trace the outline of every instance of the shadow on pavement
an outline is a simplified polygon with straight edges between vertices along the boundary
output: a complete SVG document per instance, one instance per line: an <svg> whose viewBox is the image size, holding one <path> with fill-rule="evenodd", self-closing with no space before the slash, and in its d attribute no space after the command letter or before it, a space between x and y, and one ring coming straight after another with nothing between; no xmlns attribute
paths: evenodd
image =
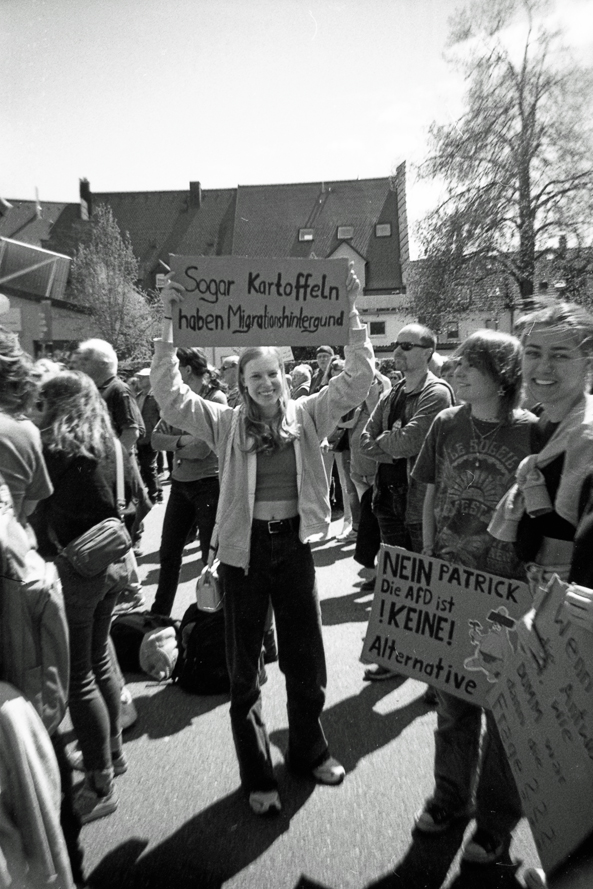
<svg viewBox="0 0 593 889"><path fill-rule="evenodd" d="M334 540L326 541L317 545L313 544L311 547L313 553L315 565L318 568L326 567L336 563L336 562L344 559L351 558L352 554L351 544L345 541Z"/></svg>
<svg viewBox="0 0 593 889"><path fill-rule="evenodd" d="M185 558L180 570L179 585L197 579L204 565L199 550L193 558L189 560ZM143 586L157 585L160 573L160 564L158 561L158 552L156 555L156 567L150 569L143 581ZM146 563L146 557L140 557L139 564L141 565ZM185 551L185 557L189 554Z"/></svg>
<svg viewBox="0 0 593 889"><path fill-rule="evenodd" d="M394 869L377 880L367 885L366 889L425 889L440 889L444 882L461 846L468 821L462 821L444 833L436 835L427 835L414 830L412 843L406 855ZM522 885L515 879L519 863L513 863L508 856L499 863L487 866L461 862L459 873L449 885L450 889L517 889Z"/></svg>
<svg viewBox="0 0 593 889"><path fill-rule="evenodd" d="M140 839L129 840L108 854L89 876L88 883L95 889L161 889L168 887L179 889L220 889L224 883L256 861L283 834L289 829L291 820L305 803L316 786L311 782L299 780L290 775L282 765L278 769L284 810L277 817L270 819L257 817L250 812L240 790L218 801L188 821L161 843L146 850L146 843Z"/></svg>
<svg viewBox="0 0 593 889"><path fill-rule="evenodd" d="M139 717L137 723L125 732L123 741L136 739L145 735L152 739L156 739L173 735L189 726L193 720L222 705L228 704L229 694L209 695L197 695L186 693L171 683L162 685L161 691L151 695L134 694L134 701ZM135 674L127 674L129 678L137 678ZM141 678L146 679L145 673ZM151 684L149 679L146 684Z"/></svg>
<svg viewBox="0 0 593 889"><path fill-rule="evenodd" d="M294 889L330 889L330 887L312 880L303 875L302 875L298 881L295 885Z"/></svg>
<svg viewBox="0 0 593 889"><path fill-rule="evenodd" d="M360 581L359 587L353 592L344 596L338 596L322 599L320 603L322 616L322 623L326 626L331 626L343 623L360 622L368 622L372 603L372 591L366 591L359 589L364 581Z"/></svg>
<svg viewBox="0 0 593 889"><path fill-rule="evenodd" d="M360 760L398 737L414 720L428 712L429 708L418 698L401 708L384 715L374 711L375 704L406 681L406 676L401 679L384 683L368 683L358 695L348 698L325 710L322 716L322 723L329 742L332 753L343 765L347 773L353 771ZM286 750L288 738L287 728L271 732L270 740L282 750Z"/></svg>

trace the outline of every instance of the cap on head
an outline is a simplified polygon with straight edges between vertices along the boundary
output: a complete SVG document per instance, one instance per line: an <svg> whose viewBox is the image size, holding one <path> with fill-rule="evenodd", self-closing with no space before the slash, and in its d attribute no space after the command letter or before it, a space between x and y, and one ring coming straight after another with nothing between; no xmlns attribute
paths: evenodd
<svg viewBox="0 0 593 889"><path fill-rule="evenodd" d="M143 378L151 376L150 375L150 368L143 368L138 371L137 370L136 376L139 377Z"/></svg>
<svg viewBox="0 0 593 889"><path fill-rule="evenodd" d="M316 355L320 353L324 353L330 355L330 356L334 355L334 351L332 347L328 345L320 345L316 350Z"/></svg>

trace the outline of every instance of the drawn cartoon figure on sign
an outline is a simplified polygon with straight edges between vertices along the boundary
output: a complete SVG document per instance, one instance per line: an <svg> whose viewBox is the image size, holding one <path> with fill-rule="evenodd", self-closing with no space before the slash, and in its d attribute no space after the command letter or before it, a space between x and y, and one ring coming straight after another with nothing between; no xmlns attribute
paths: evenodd
<svg viewBox="0 0 593 889"><path fill-rule="evenodd" d="M509 634L514 631L515 620L510 617L507 608L502 606L495 611L491 611L488 615L487 620L490 625L484 633L482 625L478 620L469 620L470 630L469 634L471 642L475 649L473 655L464 661L464 667L470 671L483 671L490 683L495 683L501 675L505 659L514 653L515 649Z"/></svg>

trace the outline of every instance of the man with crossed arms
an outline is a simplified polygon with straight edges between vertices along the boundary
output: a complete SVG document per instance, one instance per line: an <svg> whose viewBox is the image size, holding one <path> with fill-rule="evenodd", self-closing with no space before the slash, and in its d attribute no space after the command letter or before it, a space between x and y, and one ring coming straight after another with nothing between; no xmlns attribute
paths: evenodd
<svg viewBox="0 0 593 889"><path fill-rule="evenodd" d="M361 436L361 452L377 461L373 495L373 511L378 521L382 543L406 548L416 552L422 552L422 511L426 486L410 478L412 468L434 418L440 411L452 405L454 397L450 386L431 372L428 366L436 347L436 338L430 329L420 324L414 323L404 326L399 332L394 350L395 369L403 373L403 379L381 397L370 417ZM365 671L364 678L368 680L389 679L399 674L380 665Z"/></svg>

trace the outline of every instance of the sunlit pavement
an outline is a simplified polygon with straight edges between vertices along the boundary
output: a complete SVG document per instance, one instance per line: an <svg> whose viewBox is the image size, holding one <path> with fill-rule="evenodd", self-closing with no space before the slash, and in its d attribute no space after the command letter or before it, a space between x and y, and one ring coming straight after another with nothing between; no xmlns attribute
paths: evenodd
<svg viewBox="0 0 593 889"><path fill-rule="evenodd" d="M354 541L333 539L315 548L329 677L324 726L333 754L346 766L347 778L339 788L320 787L286 773L283 761L287 725L283 677L276 664L268 665L268 681L264 687L264 713L270 732L284 810L276 819L261 819L251 813L240 792L226 696L197 697L139 675L127 677L140 716L136 725L125 733L125 751L131 765L127 774L117 779L120 806L114 814L84 827L82 836L92 885L104 887L170 887L260 889L355 889L361 889L391 873L381 885L386 889L431 889L450 884L458 872L457 852L462 841L463 827L443 837L412 837L413 818L432 788L433 733L436 715L420 701L424 686L412 679L365 684L359 658L371 597L359 591L367 574L352 560ZM140 562L148 608L153 599L158 575L158 546L168 490L165 486L165 502L156 506L146 519ZM193 598L196 577L201 566L198 545L188 546L173 615L180 618ZM538 862L529 827L522 821L510 852L514 863L535 866ZM493 874L497 886L517 886L514 866ZM487 874L472 874L464 885L488 889ZM337 534L341 528L341 519L331 526Z"/></svg>

